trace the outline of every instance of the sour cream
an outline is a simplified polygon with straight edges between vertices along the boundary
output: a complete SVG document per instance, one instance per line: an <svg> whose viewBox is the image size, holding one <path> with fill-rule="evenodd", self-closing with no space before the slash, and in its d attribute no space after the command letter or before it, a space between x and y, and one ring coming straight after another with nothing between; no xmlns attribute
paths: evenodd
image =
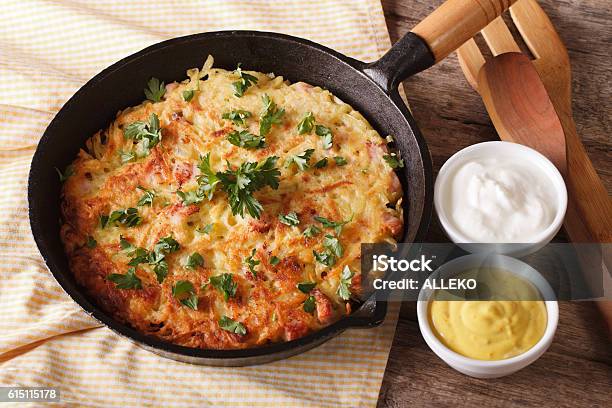
<svg viewBox="0 0 612 408"><path fill-rule="evenodd" d="M477 157L466 160L455 168L447 177L444 195L441 204L454 227L471 242L497 243L530 242L539 234L552 224L557 212L556 192L552 183L546 172L528 160L521 160L517 157Z"/></svg>

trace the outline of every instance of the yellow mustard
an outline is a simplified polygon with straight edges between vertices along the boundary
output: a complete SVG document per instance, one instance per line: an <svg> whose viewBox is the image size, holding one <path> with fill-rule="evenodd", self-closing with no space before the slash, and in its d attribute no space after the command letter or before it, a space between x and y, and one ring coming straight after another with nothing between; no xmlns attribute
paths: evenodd
<svg viewBox="0 0 612 408"><path fill-rule="evenodd" d="M543 336L547 323L547 312L543 300L511 300L515 299L542 299L538 291L531 283L515 275L499 269L489 269L483 274L487 277L478 281L486 281L489 300L432 300L429 305L429 314L430 324L434 333L442 343L452 350L467 357L482 360L501 360L521 354L533 347ZM482 279L483 271L481 268L478 272L470 271L460 274L461 277L472 276L477 272Z"/></svg>

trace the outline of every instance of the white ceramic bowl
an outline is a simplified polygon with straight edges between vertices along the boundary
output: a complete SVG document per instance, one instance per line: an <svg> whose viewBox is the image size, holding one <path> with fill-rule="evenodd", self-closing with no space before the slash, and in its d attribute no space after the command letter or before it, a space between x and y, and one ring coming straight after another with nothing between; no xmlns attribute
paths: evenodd
<svg viewBox="0 0 612 408"><path fill-rule="evenodd" d="M436 179L434 189L434 203L437 214L443 228L450 239L466 251L474 253L485 252L492 252L518 256L525 256L538 250L551 241L562 225L567 207L567 190L562 176L552 162L535 150L520 144L501 141L493 141L475 144L461 150L449 158L441 168ZM556 195L556 212L551 224L545 229L525 243L484 245L475 242L460 231L451 220L443 204L444 193L449 186L449 177L454 174L457 168L472 159L497 156L515 157L522 162L528 162L543 171L550 180Z"/></svg>
<svg viewBox="0 0 612 408"><path fill-rule="evenodd" d="M424 339L433 352L454 369L464 374L478 378L497 378L511 374L529 365L539 358L548 348L551 344L557 327L559 314L558 304L554 292L542 275L529 265L514 258L497 254L471 254L453 260L445 264L431 274L429 278L449 278L468 269L481 266L498 268L515 274L532 283L539 291L545 301L547 313L547 323L545 331L542 337L532 348L521 354L507 359L491 361L480 360L466 357L451 350L438 339L431 328L428 314L429 302L435 290L422 288L420 292L417 307L417 314L420 330Z"/></svg>

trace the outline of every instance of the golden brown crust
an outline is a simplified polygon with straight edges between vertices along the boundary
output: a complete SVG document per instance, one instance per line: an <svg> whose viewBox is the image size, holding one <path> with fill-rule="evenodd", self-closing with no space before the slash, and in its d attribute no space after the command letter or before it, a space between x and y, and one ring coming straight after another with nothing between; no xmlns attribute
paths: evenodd
<svg viewBox="0 0 612 408"><path fill-rule="evenodd" d="M281 78L250 72L260 80L240 98L233 96L232 82L236 81L236 75L228 71L211 69L205 81L169 85L163 101L156 103L147 102L119 113L115 121L88 141L73 163L74 173L65 183L62 195L62 239L76 280L105 311L142 332L176 344L201 348L243 348L299 338L336 321L352 309L337 293L342 270L348 265L355 274L351 286L353 293L359 292L360 243L392 241L402 233L402 213L393 208L402 195L401 186L394 172L383 159L386 149L384 141L359 114L324 90L302 83L290 85ZM176 194L176 190L189 191L197 187L199 157L208 153L215 171L225 170L227 160L235 167L246 161L260 161L272 155L279 156L280 185L277 191L267 187L253 194L265 208L259 219L232 215L225 192L217 190L212 200L185 206ZM130 258L119 244L121 235L133 245L151 251L158 240L171 235L180 245L178 251L166 254L169 273L161 285L148 264L138 265L135 273L142 283L142 289L119 289L107 278L111 274L126 274ZM264 93L286 110L281 124L273 126L266 138L266 146L260 149L247 149L229 144L226 135L239 127L220 116L234 108L252 112L246 127L253 134L259 134L259 114ZM124 128L134 121L146 121L153 112L160 118L162 139L146 156L123 164L119 153L134 150L134 142L124 137ZM349 220L338 237L344 252L332 267L328 267L314 260L313 250L322 251L324 234L335 234L332 228L325 228L314 218L318 215L336 221ZM299 135L295 127L307 111L313 112L317 123L329 127L334 135L333 147L326 151L315 132ZM101 229L100 216L135 206L143 220L138 226L111 225ZM188 308L172 295L172 288L180 279L193 283L198 301L197 311ZM315 149L311 164L328 156L328 166L300 171L289 163L290 156L300 154L307 149ZM237 285L236 295L226 300L221 292L211 285L209 278L223 273L231 273ZM232 333L220 328L219 320L224 315L244 325L247 334ZM205 264L189 270L185 265L186 258L195 251L202 255ZM151 206L136 206L143 193L139 186L157 193ZM278 215L296 212L300 221L298 227L280 223ZM307 295L296 288L299 282L316 282L316 289ZM254 275L244 261L255 248L253 259L259 262ZM304 230L312 224L322 229L322 233L313 237L303 236ZM183 101L183 91L195 88L196 83L200 87L190 102ZM310 313L304 310L304 303L310 295L315 299L315 309ZM342 167L334 162L333 156L342 156L349 162ZM209 224L214 224L209 234L195 231ZM88 239L96 239L96 247L87 246ZM281 259L276 265L272 257Z"/></svg>

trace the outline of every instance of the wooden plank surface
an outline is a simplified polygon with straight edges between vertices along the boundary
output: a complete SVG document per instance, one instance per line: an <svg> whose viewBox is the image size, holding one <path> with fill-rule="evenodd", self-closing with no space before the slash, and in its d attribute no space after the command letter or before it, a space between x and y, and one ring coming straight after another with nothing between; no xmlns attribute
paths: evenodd
<svg viewBox="0 0 612 408"><path fill-rule="evenodd" d="M449 367L428 348L419 332L414 302L403 305L379 400L380 407L459 406L538 406L575 407L612 406L612 343L605 338L602 322L594 305L588 302L561 302L559 327L553 345L536 363L511 376L494 380L478 380L460 374ZM612 9L608 0L538 0L555 25L569 52L573 73L573 108L578 131L589 154L608 191L612 191L612 125L611 118L612 70L609 59L612 54ZM404 82L405 90L415 118L429 145L436 173L448 157L462 148L475 143L496 139L496 135L479 96L467 85L454 54L438 65ZM443 0L382 0L391 40L396 41L436 7ZM427 240L435 242L447 241L435 216ZM565 240L561 232L557 240Z"/></svg>

